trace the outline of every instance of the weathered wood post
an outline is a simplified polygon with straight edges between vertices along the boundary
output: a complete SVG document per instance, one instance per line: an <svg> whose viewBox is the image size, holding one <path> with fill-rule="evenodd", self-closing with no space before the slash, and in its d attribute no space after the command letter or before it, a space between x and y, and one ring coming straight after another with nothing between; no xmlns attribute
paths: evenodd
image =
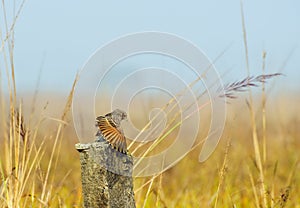
<svg viewBox="0 0 300 208"><path fill-rule="evenodd" d="M82 189L84 200L84 207L87 208L135 208L132 173L133 165L133 160L131 156L119 152L114 149L100 136L94 143L81 144L79 143L75 145L76 149L79 151L80 155L82 183Z"/></svg>

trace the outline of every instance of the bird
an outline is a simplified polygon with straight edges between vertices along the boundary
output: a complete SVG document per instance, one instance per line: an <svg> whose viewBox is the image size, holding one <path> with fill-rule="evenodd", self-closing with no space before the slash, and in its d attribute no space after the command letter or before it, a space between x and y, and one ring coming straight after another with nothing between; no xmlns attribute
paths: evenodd
<svg viewBox="0 0 300 208"><path fill-rule="evenodd" d="M98 116L96 119L95 126L99 128L97 133L96 136L102 135L105 140L114 148L119 152L127 154L127 146L126 139L124 135L124 133L121 127L121 121L126 120L127 120L127 113L121 110L117 109L109 113L108 113L104 116Z"/></svg>

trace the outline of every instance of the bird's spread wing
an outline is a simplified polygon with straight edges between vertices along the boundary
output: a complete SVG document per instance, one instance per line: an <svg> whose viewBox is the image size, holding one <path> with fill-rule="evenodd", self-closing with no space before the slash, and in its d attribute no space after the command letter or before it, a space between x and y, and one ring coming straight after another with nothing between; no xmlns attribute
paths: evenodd
<svg viewBox="0 0 300 208"><path fill-rule="evenodd" d="M127 149L127 146L125 136L115 127L109 122L108 118L107 118L103 116L99 116L96 121L99 128L104 138L115 148L119 151L125 153L126 153Z"/></svg>

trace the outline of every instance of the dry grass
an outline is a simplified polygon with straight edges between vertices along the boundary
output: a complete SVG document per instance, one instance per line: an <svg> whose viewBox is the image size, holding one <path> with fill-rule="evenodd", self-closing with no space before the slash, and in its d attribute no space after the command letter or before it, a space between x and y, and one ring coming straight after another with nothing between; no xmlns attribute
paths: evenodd
<svg viewBox="0 0 300 208"><path fill-rule="evenodd" d="M251 77L249 68L246 29L242 10L243 26L248 77L243 80L226 85L221 91L221 97L236 98L236 92L242 91L251 86L262 84L261 100L249 91L248 105L235 100L229 105L227 121L223 137L215 152L207 162L198 164L198 155L204 138L201 132L193 148L177 165L162 173L146 178L136 178L134 183L137 207L273 207L300 207L300 179L298 162L300 145L299 136L300 116L298 110L299 101L295 95L281 95L276 99L267 101L265 81L280 74L265 74L265 64L266 54L263 55L263 76ZM79 158L74 146L76 142L70 116L70 107L77 76L75 80L65 103L61 100L53 99L39 110L36 106L27 105L27 103L38 103L36 94L33 98L34 102L22 102L21 96L17 95L15 76L14 72L13 49L14 45L13 32L16 21L23 6L23 2L17 12L11 26L6 25L6 34L2 40L1 51L7 43L8 50L3 50L5 70L7 80L8 92L2 92L2 74L0 74L1 89L0 116L0 208L29 207L81 207L82 203ZM145 156L160 147L162 142L173 136L174 131L183 121L176 120L180 113L173 114L165 132L159 139L147 146L148 151L143 151L143 147L130 145L131 150ZM61 109L49 110L52 103L60 103ZM172 112L174 99L165 106ZM205 103L200 107L205 108L209 103ZM200 91L199 98L206 93ZM245 111L248 106L249 116ZM261 102L257 107L255 101Z"/></svg>
<svg viewBox="0 0 300 208"><path fill-rule="evenodd" d="M174 167L163 173L149 178L135 179L135 186L137 207L259 207L266 203L268 207L295 207L299 202L299 179L297 161L299 157L298 151L300 144L298 140L300 133L297 127L300 123L298 114L290 112L279 117L271 113L279 110L275 108L286 108L287 104L280 99L265 105L265 118L268 125L263 127L261 118L255 119L257 127L257 137L259 148L263 149L263 135L265 135L266 143L266 159L263 163L263 168L265 192L261 193L261 174L255 158L255 151L251 142L251 123L244 109L248 108L246 104L234 99L229 106L228 120L223 137L217 149L210 159L204 163L198 163L198 156L201 146L201 138L197 139L200 145L194 147L190 153ZM0 154L1 161L0 168L1 176L0 197L0 207L81 207L81 191L79 159L74 147L74 132L70 131L69 117L67 113L69 106L68 101L65 110L61 109L61 116L56 119L50 118L44 114L52 114L43 110L36 123L28 122L23 112L24 106L18 106L18 110L11 111L1 106L2 114L1 129L7 129L1 132L1 146L3 150ZM289 100L289 111L296 110L297 102ZM231 138L231 145L226 144L226 138ZM13 112L13 116L8 112Z"/></svg>

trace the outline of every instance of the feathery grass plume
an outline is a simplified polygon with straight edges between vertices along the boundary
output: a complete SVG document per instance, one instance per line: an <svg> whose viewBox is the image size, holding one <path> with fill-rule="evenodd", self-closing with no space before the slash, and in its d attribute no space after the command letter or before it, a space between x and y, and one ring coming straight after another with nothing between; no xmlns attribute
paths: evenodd
<svg viewBox="0 0 300 208"><path fill-rule="evenodd" d="M290 196L290 186L286 187L285 189L281 190L280 199L278 200L279 206L281 208L287 207L286 206L286 205Z"/></svg>
<svg viewBox="0 0 300 208"><path fill-rule="evenodd" d="M234 99L238 97L234 94L238 92L243 92L247 90L250 87L258 87L260 84L265 83L266 83L267 80L277 76L284 75L280 73L272 73L274 74L269 74L254 76L249 76L240 81L236 81L232 83L227 84L222 88L224 89L219 89L220 93L219 97L225 97L230 99Z"/></svg>
<svg viewBox="0 0 300 208"><path fill-rule="evenodd" d="M225 153L223 163L221 168L219 172L219 180L217 188L215 195L215 197L214 208L217 208L218 206L218 201L221 189L224 183L225 177L228 170L228 158L229 150L231 146L231 138L229 138L227 144L225 151Z"/></svg>
<svg viewBox="0 0 300 208"><path fill-rule="evenodd" d="M29 131L26 127L24 120L24 117L22 113L17 109L16 111L15 109L15 115L14 113L16 120L15 124L16 126L16 130L19 135L20 133L20 135L22 139L23 143L25 143L25 139L28 138Z"/></svg>

